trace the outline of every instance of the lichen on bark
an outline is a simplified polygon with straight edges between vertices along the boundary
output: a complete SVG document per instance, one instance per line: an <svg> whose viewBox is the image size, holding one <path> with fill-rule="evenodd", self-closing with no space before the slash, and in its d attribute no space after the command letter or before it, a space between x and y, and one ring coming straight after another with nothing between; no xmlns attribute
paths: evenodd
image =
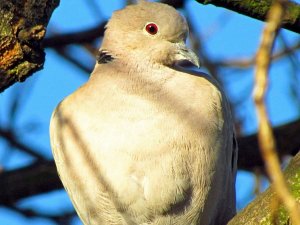
<svg viewBox="0 0 300 225"><path fill-rule="evenodd" d="M242 224L247 225L257 224L264 225L271 225L275 224L280 225L286 225L290 223L290 218L289 214L283 206L279 203L278 209L273 213L275 207L274 205L276 201L276 194L273 189L272 184L271 187L261 194L253 201L234 217L227 225L238 225ZM288 166L284 173L287 183L293 196L294 196L298 203L300 202L300 151L291 161Z"/></svg>
<svg viewBox="0 0 300 225"><path fill-rule="evenodd" d="M59 0L25 0L21 1L17 0L12 0L8 1L1 1L0 4L0 92L14 83L19 81L23 81L33 73L42 68L45 58L45 54L41 44L46 32L46 27L53 11L59 5Z"/></svg>
<svg viewBox="0 0 300 225"><path fill-rule="evenodd" d="M238 0L197 0L197 2L204 4L211 4L216 6L225 8L247 16L260 20L264 21L272 3L273 3L273 0L242 0L244 1ZM282 23L282 27L297 33L300 33L300 4L292 1L289 1L287 5L286 15L283 19Z"/></svg>

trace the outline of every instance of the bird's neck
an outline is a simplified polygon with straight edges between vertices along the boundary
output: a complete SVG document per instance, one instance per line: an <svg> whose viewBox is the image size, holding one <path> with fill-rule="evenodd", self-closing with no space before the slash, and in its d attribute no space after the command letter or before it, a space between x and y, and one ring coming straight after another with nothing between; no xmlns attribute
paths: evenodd
<svg viewBox="0 0 300 225"><path fill-rule="evenodd" d="M171 78L173 73L170 71L171 69L163 65L155 64L152 63L143 59L139 60L135 58L124 58L119 55L109 54L113 59L105 63L97 63L97 64L90 78L90 80L93 85L100 86L104 85L115 89L127 92L133 94L137 94L145 96L156 96L162 91L163 87L167 80Z"/></svg>

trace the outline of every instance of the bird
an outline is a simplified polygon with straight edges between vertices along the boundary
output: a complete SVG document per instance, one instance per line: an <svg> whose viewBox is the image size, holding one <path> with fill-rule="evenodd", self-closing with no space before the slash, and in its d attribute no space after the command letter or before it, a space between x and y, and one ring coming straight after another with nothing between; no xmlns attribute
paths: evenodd
<svg viewBox="0 0 300 225"><path fill-rule="evenodd" d="M237 146L230 106L222 88L212 76L199 71L199 58L185 43L190 32L186 19L172 6L156 2L141 1L114 12L107 24L94 69L87 82L59 103L52 115L50 123L50 142L58 173L79 217L85 225L224 225L236 214L235 191L235 183L237 167ZM192 67L182 66L188 62Z"/></svg>

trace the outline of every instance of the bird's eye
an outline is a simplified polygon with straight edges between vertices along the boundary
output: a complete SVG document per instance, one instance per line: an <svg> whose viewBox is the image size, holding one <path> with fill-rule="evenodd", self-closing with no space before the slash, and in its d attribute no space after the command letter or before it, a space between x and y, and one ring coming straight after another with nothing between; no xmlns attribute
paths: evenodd
<svg viewBox="0 0 300 225"><path fill-rule="evenodd" d="M158 30L158 26L154 23L150 23L146 25L145 29L149 34L153 35L157 34Z"/></svg>

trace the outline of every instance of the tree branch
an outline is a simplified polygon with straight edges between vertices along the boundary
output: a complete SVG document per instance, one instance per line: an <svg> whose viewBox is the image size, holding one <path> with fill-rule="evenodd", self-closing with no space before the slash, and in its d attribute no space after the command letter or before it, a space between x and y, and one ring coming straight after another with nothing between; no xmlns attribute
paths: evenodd
<svg viewBox="0 0 300 225"><path fill-rule="evenodd" d="M269 10L273 1L274 0L242 0L244 1L236 0L197 0L197 2L204 4L212 4L216 6L225 8L247 16L260 20L265 21L267 13ZM283 20L282 27L297 33L300 33L300 5L294 2L289 1L287 7L287 12Z"/></svg>
<svg viewBox="0 0 300 225"><path fill-rule="evenodd" d="M104 35L105 27L107 21L105 21L98 25L98 26L94 27L81 31L72 32L64 34L60 34L51 36L44 39L43 43L43 47L47 48L52 47L52 48L65 47L66 45L73 44L78 44L89 43L98 38L99 38Z"/></svg>
<svg viewBox="0 0 300 225"><path fill-rule="evenodd" d="M5 172L0 175L0 204L6 205L10 205L14 203L20 199L34 195L43 193L62 188L61 182L57 174L56 168L53 161L48 161L50 162L36 163L31 165L27 167L11 171Z"/></svg>
<svg viewBox="0 0 300 225"><path fill-rule="evenodd" d="M290 214L291 220L295 225L300 225L300 210L298 204L289 191L280 167L280 161L277 153L275 140L271 126L268 117L265 101L268 85L268 78L269 68L271 61L271 55L275 40L287 7L288 0L278 0L273 3L267 16L267 22L264 28L259 48L256 55L255 81L253 98L255 103L256 111L258 119L258 138L260 150L266 166L265 166L267 173L272 180L274 189L277 194L278 200L286 207ZM275 209L277 212L277 207ZM272 216L276 214L272 214Z"/></svg>
<svg viewBox="0 0 300 225"><path fill-rule="evenodd" d="M299 120L274 128L273 130L277 145L278 153L280 157L287 155L296 155L300 148L300 139L296 134L300 133L300 120ZM258 143L257 134L253 134L251 135L238 138L239 152L238 164L238 168L244 170L253 171L254 168L259 168L263 169L264 163L259 150Z"/></svg>
<svg viewBox="0 0 300 225"><path fill-rule="evenodd" d="M23 143L15 136L14 132L10 130L6 130L0 127L0 137L1 137L5 140L13 147L19 149L24 152L35 158L40 161L44 161L45 159L46 158L42 155L38 153L41 152L36 149L31 148L33 147L28 147L27 145Z"/></svg>
<svg viewBox="0 0 300 225"><path fill-rule="evenodd" d="M227 61L222 60L214 61L214 64L218 66L219 67L227 67L244 69L248 69L255 64L255 57L252 57L247 59L229 60L225 60ZM275 53L271 56L271 60L273 61L281 59L284 57L286 57L296 52L300 49L300 42L298 41L293 45L280 50Z"/></svg>
<svg viewBox="0 0 300 225"><path fill-rule="evenodd" d="M43 66L45 55L41 46L41 42L45 34L48 22L53 11L59 5L59 0L26 0L22 1L14 0L9 1L1 1L0 6L0 85L0 92L1 92L14 83L19 81L23 81L34 72L41 69Z"/></svg>
<svg viewBox="0 0 300 225"><path fill-rule="evenodd" d="M242 225L265 224L272 224L285 225L290 224L290 218L288 212L283 208L285 207L280 207L278 213L278 217L275 224L272 219L272 214L274 210L272 204L276 195L272 184L271 187L261 194L253 201L228 223L228 225L239 225L244 224ZM285 180L286 180L291 192L297 201L300 202L300 151L292 160L287 168L284 173Z"/></svg>

